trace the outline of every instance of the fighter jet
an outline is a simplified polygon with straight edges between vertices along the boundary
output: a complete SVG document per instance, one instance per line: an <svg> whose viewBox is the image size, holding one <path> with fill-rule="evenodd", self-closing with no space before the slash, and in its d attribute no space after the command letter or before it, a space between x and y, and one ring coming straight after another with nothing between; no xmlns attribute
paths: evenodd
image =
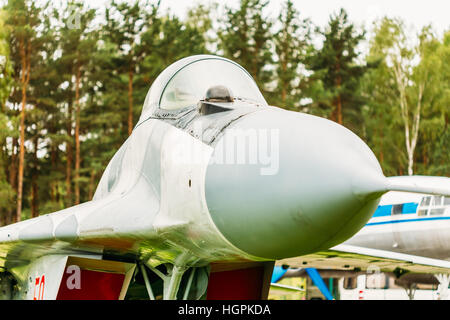
<svg viewBox="0 0 450 320"><path fill-rule="evenodd" d="M198 55L182 59L167 67L153 83L147 95L140 118L132 133L108 164L91 201L53 213L0 228L0 297L9 299L122 299L129 297L140 283L149 299L263 299L267 297L271 274L275 260L299 257L302 265L333 261L342 265L349 261L363 268L372 263L412 271L425 269L445 274L450 268L450 262L348 246L337 246L359 231L373 215L383 194L391 190L449 195L450 190L425 186L413 186L385 177L376 158L370 149L359 137L343 126L323 118L269 106L249 73L235 62L218 56Z"/></svg>

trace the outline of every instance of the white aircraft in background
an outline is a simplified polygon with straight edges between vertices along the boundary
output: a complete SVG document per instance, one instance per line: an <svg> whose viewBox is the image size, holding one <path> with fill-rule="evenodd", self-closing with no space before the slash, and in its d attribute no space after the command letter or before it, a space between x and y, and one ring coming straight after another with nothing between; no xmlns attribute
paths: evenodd
<svg viewBox="0 0 450 320"><path fill-rule="evenodd" d="M345 244L415 255L450 261L450 197L434 195L402 192L388 192L382 198L378 207L373 216L365 226L354 236L348 240ZM413 275L407 275L398 279L397 283L406 289L411 298L414 296L414 287L418 283L434 284L437 280L439 284L439 291L441 298L447 297L450 278L443 274L436 274L435 279L425 274L417 274ZM398 178L403 181L415 185L430 186L442 188L450 188L450 178L446 177L413 176Z"/></svg>
<svg viewBox="0 0 450 320"><path fill-rule="evenodd" d="M402 192L388 192L382 197L378 207L373 216L361 230L351 238L345 242L345 244L410 254L450 261L450 197ZM411 183L444 188L450 188L450 178L444 177L411 176L411 177L401 177L402 181Z"/></svg>
<svg viewBox="0 0 450 320"><path fill-rule="evenodd" d="M414 255L450 261L450 197L437 195L392 191L382 196L378 207L369 221L361 230L343 244L358 247L389 251L405 254ZM449 276L436 273L434 277L424 273L404 274L397 274L389 273L388 275L396 278L395 284L405 288L410 298L414 298L415 284L439 284L438 291L441 299L448 297ZM412 186L418 185L439 188L450 188L450 177L411 176L409 177L391 177L392 181L401 181ZM337 278L362 275L366 275L366 272L349 270L318 269L321 278ZM296 277L308 275L314 280L320 282L320 278L314 279L314 275L310 274L309 270L299 268L286 270L282 277ZM358 281L356 290L362 295L361 291L365 289L365 282ZM328 289L319 283L319 288L325 291ZM323 295L330 297L331 293L327 292Z"/></svg>

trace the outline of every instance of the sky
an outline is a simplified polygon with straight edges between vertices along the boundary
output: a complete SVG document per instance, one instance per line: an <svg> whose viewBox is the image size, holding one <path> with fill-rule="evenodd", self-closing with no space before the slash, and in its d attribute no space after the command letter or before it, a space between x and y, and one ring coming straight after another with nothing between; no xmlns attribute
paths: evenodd
<svg viewBox="0 0 450 320"><path fill-rule="evenodd" d="M406 22L407 26L418 31L424 26L431 23L436 31L441 34L446 30L450 30L450 0L293 0L295 6L305 18L310 18L313 23L318 26L325 26L331 13L337 12L342 6L348 12L350 20L360 25L364 25L369 28L373 21L380 17L386 16L393 17L400 17ZM161 6L164 10L168 10L183 18L187 8L192 6L197 3L207 3L211 0L196 0L192 1L180 0L161 0ZM285 0L271 0L267 9L267 14L275 19L281 7ZM91 7L102 7L109 1L105 0L85 0ZM240 0L220 0L219 3L232 7L237 7Z"/></svg>

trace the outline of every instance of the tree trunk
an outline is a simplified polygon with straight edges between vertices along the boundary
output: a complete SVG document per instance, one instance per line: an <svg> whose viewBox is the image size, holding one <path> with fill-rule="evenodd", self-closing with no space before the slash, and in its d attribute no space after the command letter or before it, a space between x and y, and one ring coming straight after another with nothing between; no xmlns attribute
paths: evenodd
<svg viewBox="0 0 450 320"><path fill-rule="evenodd" d="M24 161L24 156L25 150L24 146L25 138L25 116L26 94L26 85L22 83L22 109L20 115L20 132L19 155L19 160L17 184L17 197L16 220L17 222L21 221L22 204L23 190L23 183Z"/></svg>
<svg viewBox="0 0 450 320"><path fill-rule="evenodd" d="M408 152L408 175L413 175L413 167L414 161L413 152Z"/></svg>
<svg viewBox="0 0 450 320"><path fill-rule="evenodd" d="M75 131L75 179L74 183L75 189L75 203L76 205L80 203L80 191L79 187L80 169L80 138L79 140L80 132L80 114L79 91L80 87L81 67L78 65L76 75L75 98L76 111L75 118L76 116Z"/></svg>
<svg viewBox="0 0 450 320"><path fill-rule="evenodd" d="M22 208L23 188L24 157L25 153L25 116L27 96L26 94L30 76L30 43L27 44L25 49L25 44L23 39L20 43L20 52L22 63L21 74L22 96L22 106L20 114L20 138L19 161L18 173L17 196L17 201L16 220L18 223L21 219Z"/></svg>
<svg viewBox="0 0 450 320"><path fill-rule="evenodd" d="M18 139L14 137L12 140L12 152L10 165L9 170L9 183L12 189L17 195L17 176L18 178L17 169L17 152L19 148L18 143ZM13 218L15 214L14 213L15 211L13 207L12 207L8 209L6 220L6 224L11 224L14 220Z"/></svg>
<svg viewBox="0 0 450 320"><path fill-rule="evenodd" d="M17 157L18 143L18 139L14 137L12 140L12 152L10 165L9 172L9 182L13 190L17 191Z"/></svg>
<svg viewBox="0 0 450 320"><path fill-rule="evenodd" d="M429 162L428 154L427 145L425 145L422 152L423 161L423 165L424 163L425 168L428 168Z"/></svg>
<svg viewBox="0 0 450 320"><path fill-rule="evenodd" d="M330 120L336 122L337 120L336 115L337 111L337 107L335 103L335 106L330 115Z"/></svg>
<svg viewBox="0 0 450 320"><path fill-rule="evenodd" d="M342 125L343 123L342 110L342 106L341 95L339 94L337 98L337 122Z"/></svg>
<svg viewBox="0 0 450 320"><path fill-rule="evenodd" d="M68 138L68 142L66 142L66 200L66 205L70 206L73 204L72 199L72 171L73 155L73 151L72 142L73 144L72 135L72 101L69 101L68 110L67 132Z"/></svg>
<svg viewBox="0 0 450 320"><path fill-rule="evenodd" d="M419 84L418 100L415 113L413 115L413 122L410 129L409 119L410 115L406 89L407 89L408 79L401 66L400 62L396 61L393 66L393 70L400 95L399 99L405 134L405 142L408 161L408 175L413 175L414 158L414 154L417 143L420 124L420 119L422 100L425 87L425 81Z"/></svg>
<svg viewBox="0 0 450 320"><path fill-rule="evenodd" d="M33 218L38 216L39 214L39 205L38 184L37 182L38 178L38 169L39 171L38 162L37 152L38 146L38 139L36 136L34 143L34 152L33 157L34 163L32 177L32 184L31 197L32 195L31 204L31 217Z"/></svg>
<svg viewBox="0 0 450 320"><path fill-rule="evenodd" d="M57 202L56 195L56 185L57 181L53 180L52 181L50 184L50 196L52 204ZM56 149L54 145L52 143L50 154L51 162L51 166L54 170L57 166L56 162L57 154Z"/></svg>
<svg viewBox="0 0 450 320"><path fill-rule="evenodd" d="M336 119L338 123L342 125L343 123L342 111L342 107L341 92L340 91L342 83L342 79L340 75L338 75L337 78L337 86L338 92L336 110ZM337 65L337 73L339 74L341 68L339 62Z"/></svg>

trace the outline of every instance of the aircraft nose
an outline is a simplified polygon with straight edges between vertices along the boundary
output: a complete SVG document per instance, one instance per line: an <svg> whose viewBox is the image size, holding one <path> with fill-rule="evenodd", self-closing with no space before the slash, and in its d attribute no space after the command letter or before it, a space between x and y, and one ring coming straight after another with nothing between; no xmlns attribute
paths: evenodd
<svg viewBox="0 0 450 320"><path fill-rule="evenodd" d="M306 254L331 247L346 240L361 229L376 209L380 196L386 191L386 179L376 158L366 144L358 137L346 128L326 119L276 108L272 108L247 115L229 126L217 142L206 172L205 185L206 202L212 219L219 230L233 245L250 254L262 258L277 259Z"/></svg>

